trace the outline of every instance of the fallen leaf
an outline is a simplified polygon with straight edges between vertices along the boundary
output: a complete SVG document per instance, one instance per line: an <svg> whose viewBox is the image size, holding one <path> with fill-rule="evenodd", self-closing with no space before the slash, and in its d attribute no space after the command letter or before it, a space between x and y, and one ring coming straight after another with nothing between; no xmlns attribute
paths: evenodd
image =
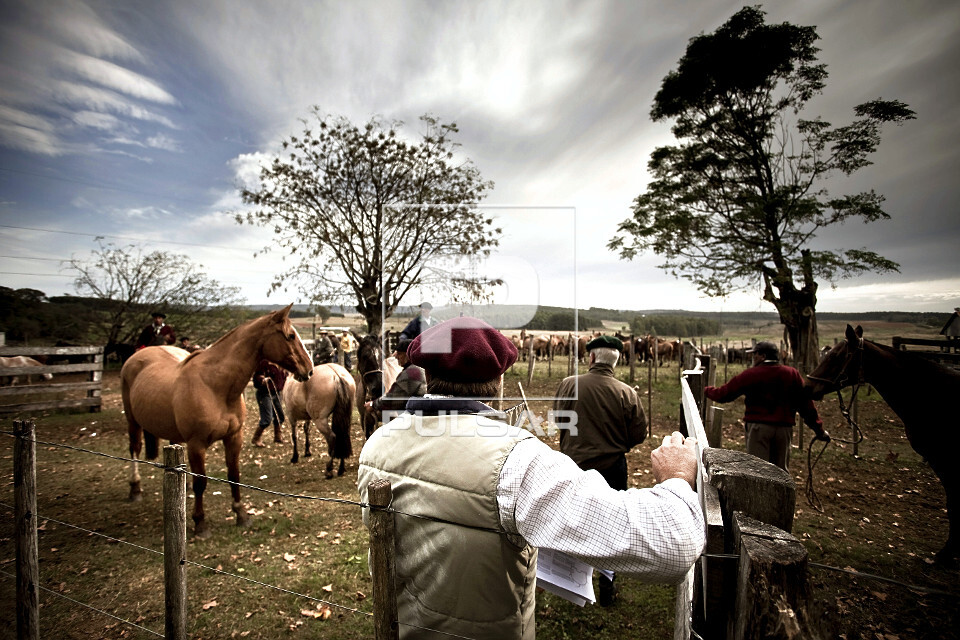
<svg viewBox="0 0 960 640"><path fill-rule="evenodd" d="M332 583L322 587L322 590L328 592L328 593L332 593L333 589L333 587Z"/></svg>
<svg viewBox="0 0 960 640"><path fill-rule="evenodd" d="M321 532L317 534L317 538L321 538L321 539L327 536L328 534L329 533L325 531L321 531Z"/></svg>
<svg viewBox="0 0 960 640"><path fill-rule="evenodd" d="M874 597L875 597L881 601L885 601L887 598L887 594L885 593L875 591L871 591Z"/></svg>
<svg viewBox="0 0 960 640"><path fill-rule="evenodd" d="M357 590L356 595L356 599L359 601L363 601L367 596L362 592Z"/></svg>
<svg viewBox="0 0 960 640"><path fill-rule="evenodd" d="M295 560L296 558L297 557L293 554L288 553L284 553L283 557L286 562L291 562Z"/></svg>
<svg viewBox="0 0 960 640"><path fill-rule="evenodd" d="M205 611L217 606L218 606L218 602L216 600L212 600L212 601L205 603L202 605L202 609Z"/></svg>

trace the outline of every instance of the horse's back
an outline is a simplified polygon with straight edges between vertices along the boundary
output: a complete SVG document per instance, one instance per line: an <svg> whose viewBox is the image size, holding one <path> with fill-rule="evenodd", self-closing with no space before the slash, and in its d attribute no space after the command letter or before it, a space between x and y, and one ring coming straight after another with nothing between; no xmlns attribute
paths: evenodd
<svg viewBox="0 0 960 640"><path fill-rule="evenodd" d="M121 370L122 397L128 420L147 430L158 437L179 442L179 435L176 429L173 401L175 392L175 385L181 361L186 358L188 352L172 347L148 347L135 352L124 364Z"/></svg>
<svg viewBox="0 0 960 640"><path fill-rule="evenodd" d="M304 389L304 400L307 411L312 419L323 419L332 411L337 401L340 384L345 385L348 396L352 398L356 391L356 383L352 375L341 365L334 363L327 363L316 366L312 376L300 386Z"/></svg>

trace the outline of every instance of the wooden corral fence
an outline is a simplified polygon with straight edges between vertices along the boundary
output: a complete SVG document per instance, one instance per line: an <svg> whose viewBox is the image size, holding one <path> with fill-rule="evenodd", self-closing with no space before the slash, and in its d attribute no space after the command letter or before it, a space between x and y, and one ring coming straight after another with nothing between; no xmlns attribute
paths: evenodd
<svg viewBox="0 0 960 640"><path fill-rule="evenodd" d="M67 360L61 364L45 364L41 366L8 368L2 374L6 376L20 376L44 374L52 374L54 378L37 383L5 387L0 388L0 414L21 413L25 412L87 407L90 412L99 412L102 405L103 346L75 346L71 347L0 347L0 356L41 356L54 361ZM86 380L74 382L57 381L62 374L84 373ZM44 397L31 402L7 403L8 399L15 397L19 399L27 395ZM57 399L49 399L54 394Z"/></svg>
<svg viewBox="0 0 960 640"><path fill-rule="evenodd" d="M899 350L907 350L908 346L915 347L924 347L920 349L909 349L913 353L928 358L946 366L960 369L960 340L952 339L940 339L914 338L895 336L891 339L893 348Z"/></svg>
<svg viewBox="0 0 960 640"><path fill-rule="evenodd" d="M734 640L826 637L820 628L820 620L810 612L811 592L805 548L791 533L797 490L790 474L778 467L744 452L720 449L709 444L719 441L719 433L708 436L703 423L705 377L710 371L709 364L685 372L681 382L682 403L681 430L697 439L699 463L697 489L707 528L707 545L704 553L677 589L674 639L679 640L701 638Z"/></svg>

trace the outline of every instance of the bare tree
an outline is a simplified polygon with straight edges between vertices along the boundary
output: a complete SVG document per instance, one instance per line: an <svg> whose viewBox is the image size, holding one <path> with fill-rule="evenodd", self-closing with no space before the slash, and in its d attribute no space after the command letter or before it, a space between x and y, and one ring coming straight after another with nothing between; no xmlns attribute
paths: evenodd
<svg viewBox="0 0 960 640"><path fill-rule="evenodd" d="M456 125L443 123L428 114L419 118L426 128L419 141L410 143L400 131L403 122L386 123L377 117L358 127L342 117L323 116L315 106L300 135L283 140L284 153L261 170L259 185L241 187L242 200L257 208L246 215L236 214L237 222L274 228L275 244L264 250L281 249L296 262L288 273L277 274L270 291L295 286L314 303L351 301L363 316L371 333L379 333L384 319L391 316L400 300L415 287L445 285L473 297L496 283L458 270L457 259L487 256L498 243L499 229L492 228L493 221L477 212L476 205L491 187L470 160L459 160L451 136L458 131Z"/></svg>
<svg viewBox="0 0 960 640"><path fill-rule="evenodd" d="M238 287L228 287L208 278L202 270L202 266L191 262L186 255L160 251L145 253L141 247L134 245L120 247L97 238L99 247L86 259L72 258L62 264L66 270L75 272L74 287L79 295L101 300L102 321L95 325L94 330L109 345L132 342L145 323L145 314L155 309L163 310L169 317L171 326L185 326L192 322L199 324L199 315L215 309L244 303ZM210 317L205 317L203 324L210 323ZM218 333L222 326L211 330ZM222 324L232 325L231 320Z"/></svg>

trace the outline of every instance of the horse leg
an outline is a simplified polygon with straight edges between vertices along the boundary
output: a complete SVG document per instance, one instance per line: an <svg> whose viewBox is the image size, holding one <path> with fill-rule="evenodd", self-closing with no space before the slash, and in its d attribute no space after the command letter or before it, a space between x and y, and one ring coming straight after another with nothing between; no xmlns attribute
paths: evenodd
<svg viewBox="0 0 960 640"><path fill-rule="evenodd" d="M304 432L305 450L304 457L311 457L312 455L310 449L310 431L311 421L308 417L304 424Z"/></svg>
<svg viewBox="0 0 960 640"><path fill-rule="evenodd" d="M291 424L291 429L293 448L293 455L290 462L296 464L299 460L298 444L297 431L297 421L291 418L290 422Z"/></svg>
<svg viewBox="0 0 960 640"><path fill-rule="evenodd" d="M243 439L242 429L238 429L235 433L224 439L225 455L232 498L233 500L232 509L236 515L237 526L246 527L250 525L250 516L242 506L239 482L240 478L240 467L239 462Z"/></svg>
<svg viewBox="0 0 960 640"><path fill-rule="evenodd" d="M335 442L336 436L333 432L328 420L318 421L318 429L327 441L329 458L326 466L325 475L326 479L333 479L333 464L335 449Z"/></svg>
<svg viewBox="0 0 960 640"><path fill-rule="evenodd" d="M943 487L946 495L949 529L948 538L943 548L935 554L935 560L939 565L956 567L960 558L960 475L956 470L951 468L949 462L943 461L935 466L931 464Z"/></svg>
<svg viewBox="0 0 960 640"><path fill-rule="evenodd" d="M203 506L203 496L207 483L205 475L205 462L206 450L202 444L196 444L191 440L188 444L188 459L191 470L194 474L192 483L195 499L194 511L192 517L195 524L194 535L200 539L210 538L211 532L205 518Z"/></svg>
<svg viewBox="0 0 960 640"><path fill-rule="evenodd" d="M128 411L127 413L128 419L129 447L131 460L130 479L129 477L130 490L128 500L132 502L138 502L142 500L141 479L138 466L139 464L138 459L142 449L142 428L131 419Z"/></svg>
<svg viewBox="0 0 960 640"><path fill-rule="evenodd" d="M343 476L345 472L345 459L341 458L338 472L337 476ZM331 464L332 462L332 457L331 459Z"/></svg>

